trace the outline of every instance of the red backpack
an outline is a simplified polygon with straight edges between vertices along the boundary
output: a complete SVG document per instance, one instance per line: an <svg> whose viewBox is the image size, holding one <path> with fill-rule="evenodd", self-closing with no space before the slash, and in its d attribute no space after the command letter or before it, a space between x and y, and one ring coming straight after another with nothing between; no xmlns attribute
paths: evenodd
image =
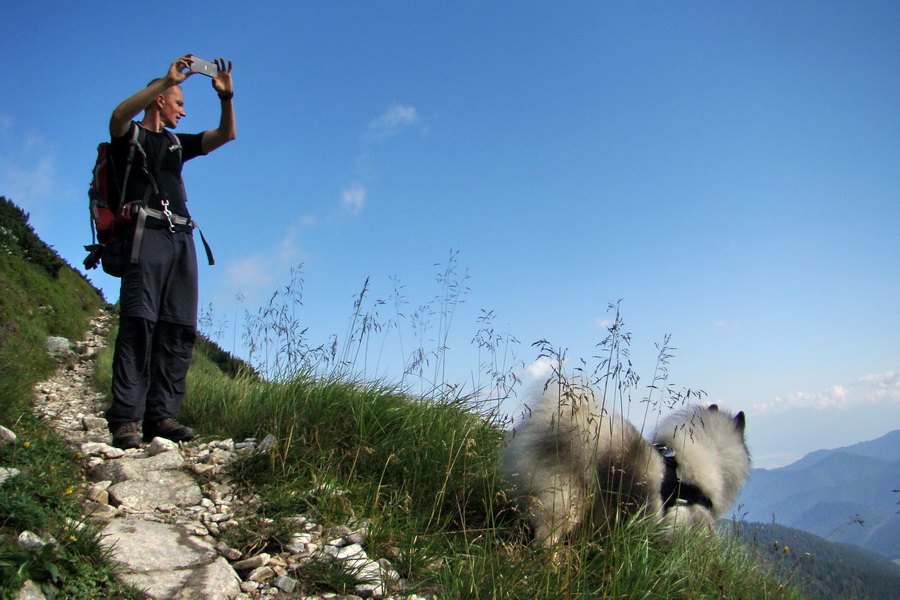
<svg viewBox="0 0 900 600"><path fill-rule="evenodd" d="M133 203L125 203L125 194L137 152L142 156L142 172L152 183L143 201L146 205L150 190L156 188L155 181L147 169L147 157L143 147L146 131L141 125L135 125L131 139L123 176L120 182L112 154L110 141L98 144L97 155L88 192L92 244L84 247L90 253L83 263L86 269L94 269L99 263L108 274L118 277L122 275L128 258L131 234L134 230ZM180 145L175 134L167 131L177 145L180 154Z"/></svg>

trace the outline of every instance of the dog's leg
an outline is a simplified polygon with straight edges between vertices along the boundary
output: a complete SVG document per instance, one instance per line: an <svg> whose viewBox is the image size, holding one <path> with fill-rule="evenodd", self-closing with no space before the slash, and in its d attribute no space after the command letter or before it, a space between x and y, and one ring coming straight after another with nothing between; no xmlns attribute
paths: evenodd
<svg viewBox="0 0 900 600"><path fill-rule="evenodd" d="M582 523L584 496L581 490L570 482L557 479L557 484L553 487L535 494L531 520L535 529L535 542L546 548L554 547L564 537Z"/></svg>

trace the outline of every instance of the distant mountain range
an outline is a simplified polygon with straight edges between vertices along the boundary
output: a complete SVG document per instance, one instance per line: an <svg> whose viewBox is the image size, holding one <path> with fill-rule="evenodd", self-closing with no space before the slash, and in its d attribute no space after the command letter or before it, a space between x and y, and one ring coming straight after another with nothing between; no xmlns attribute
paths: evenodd
<svg viewBox="0 0 900 600"><path fill-rule="evenodd" d="M818 450L787 466L775 469L753 469L747 484L739 497L735 514L747 522L775 523L813 533L831 541L857 545L880 554L900 564L900 494L892 491L900 488L900 430L895 430L877 439L831 450Z"/></svg>

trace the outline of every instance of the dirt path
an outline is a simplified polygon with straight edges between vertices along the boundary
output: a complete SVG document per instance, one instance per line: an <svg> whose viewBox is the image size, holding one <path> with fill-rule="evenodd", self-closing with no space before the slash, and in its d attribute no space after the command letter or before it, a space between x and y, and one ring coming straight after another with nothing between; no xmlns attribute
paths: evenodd
<svg viewBox="0 0 900 600"><path fill-rule="evenodd" d="M296 531L282 552L246 556L222 543L221 534L228 528L251 527L261 500L233 484L224 467L242 454L264 451L265 445L252 440L209 440L178 444L158 438L141 449L122 450L109 445L110 438L103 412L107 399L93 387L94 357L104 348L117 316L105 311L93 318L86 339L73 345L52 377L36 385L35 413L80 454L87 481L84 485L85 514L105 522L103 543L112 551L113 559L124 566L122 579L147 591L149 597L160 600L249 600L257 598L299 598L312 600L368 597L418 599L417 595L402 592L406 585L388 561L368 558L365 548L369 526L365 523L327 527L312 522L304 515L295 516ZM332 561L354 575L358 582L353 596L335 594L303 595L297 576L305 564ZM388 596L388 590L402 593Z"/></svg>

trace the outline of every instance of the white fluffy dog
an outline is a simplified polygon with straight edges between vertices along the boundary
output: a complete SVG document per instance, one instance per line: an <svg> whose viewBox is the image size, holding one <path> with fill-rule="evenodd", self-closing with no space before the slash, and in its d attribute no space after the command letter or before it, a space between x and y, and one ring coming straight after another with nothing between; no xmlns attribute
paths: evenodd
<svg viewBox="0 0 900 600"><path fill-rule="evenodd" d="M702 524L711 525L732 505L750 470L750 460L744 438L745 420L743 412L733 416L714 405L707 407L694 406L674 413L662 422L651 445L629 422L598 405L592 387L551 384L539 397L529 417L510 433L500 467L511 486L510 493L532 526L538 543L550 547L577 529L588 528L592 531L606 532L620 516L645 511L658 517L663 527L670 528Z"/></svg>

